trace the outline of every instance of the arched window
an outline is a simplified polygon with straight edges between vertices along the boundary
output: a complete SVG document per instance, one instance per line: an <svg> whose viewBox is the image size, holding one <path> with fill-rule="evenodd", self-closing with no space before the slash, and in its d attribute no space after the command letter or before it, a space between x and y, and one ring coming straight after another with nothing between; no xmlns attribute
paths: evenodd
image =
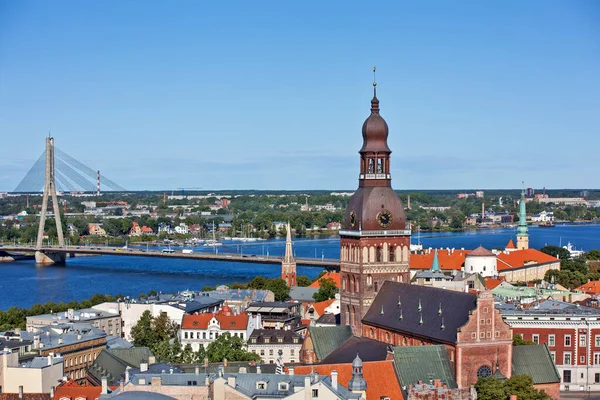
<svg viewBox="0 0 600 400"><path fill-rule="evenodd" d="M368 172L366 173L373 174L374 172L375 167L374 164L374 160L371 158L369 158L368 163Z"/></svg>
<svg viewBox="0 0 600 400"><path fill-rule="evenodd" d="M367 286L371 286L372 284L372 275L368 274L370 275L367 275Z"/></svg>
<svg viewBox="0 0 600 400"><path fill-rule="evenodd" d="M378 292L378 283L379 282L375 281L374 286L374 291L377 292Z"/></svg>
<svg viewBox="0 0 600 400"><path fill-rule="evenodd" d="M389 342L390 340L390 335L388 331L386 334L386 341Z"/></svg>
<svg viewBox="0 0 600 400"><path fill-rule="evenodd" d="M470 269L472 273L473 270L473 266L472 265Z"/></svg>
<svg viewBox="0 0 600 400"><path fill-rule="evenodd" d="M348 322L351 326L350 313L351 315L350 311L350 307L348 304L346 308L346 313L345 318L347 324Z"/></svg>
<svg viewBox="0 0 600 400"><path fill-rule="evenodd" d="M353 277L351 279L350 275L348 278L349 282L349 292L353 293L354 291L354 281L355 281Z"/></svg>
<svg viewBox="0 0 600 400"><path fill-rule="evenodd" d="M374 336L374 330L371 328L369 332L371 338L375 337Z"/></svg>
<svg viewBox="0 0 600 400"><path fill-rule="evenodd" d="M383 252L381 247L377 247L376 250L376 262L382 262L383 256Z"/></svg>
<svg viewBox="0 0 600 400"><path fill-rule="evenodd" d="M382 158L378 158L377 161L377 172L378 174L382 174L383 172L383 167L384 169L383 162L384 160Z"/></svg>
<svg viewBox="0 0 600 400"><path fill-rule="evenodd" d="M345 290L347 289L347 275L345 275L342 280L342 289Z"/></svg>
<svg viewBox="0 0 600 400"><path fill-rule="evenodd" d="M395 251L395 247L394 246L390 246L389 251L389 257L388 261L390 262L394 262Z"/></svg>
<svg viewBox="0 0 600 400"><path fill-rule="evenodd" d="M350 324L352 326L354 326L355 322L355 310L356 312L355 306L352 306Z"/></svg>
<svg viewBox="0 0 600 400"><path fill-rule="evenodd" d="M353 288L353 292L355 293L358 292L357 283L356 277L353 274L352 280L353 278L353 286L352 284Z"/></svg>
<svg viewBox="0 0 600 400"><path fill-rule="evenodd" d="M491 367L483 365L485 366L482 366L478 369L477 374L478 377L488 377L492 375Z"/></svg>

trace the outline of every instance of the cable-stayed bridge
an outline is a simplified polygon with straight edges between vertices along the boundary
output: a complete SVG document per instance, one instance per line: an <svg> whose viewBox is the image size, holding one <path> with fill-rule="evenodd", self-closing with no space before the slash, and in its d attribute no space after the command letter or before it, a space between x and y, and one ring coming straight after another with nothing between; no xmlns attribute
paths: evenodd
<svg viewBox="0 0 600 400"><path fill-rule="evenodd" d="M56 147L53 147L53 161L54 179L57 191L76 192L80 191L87 192L114 191L127 191L123 187L119 185L105 176L101 175L99 170L93 169ZM46 178L45 173L46 170L47 148L37 160L17 186L14 191L18 193L30 193L41 192L44 188Z"/></svg>

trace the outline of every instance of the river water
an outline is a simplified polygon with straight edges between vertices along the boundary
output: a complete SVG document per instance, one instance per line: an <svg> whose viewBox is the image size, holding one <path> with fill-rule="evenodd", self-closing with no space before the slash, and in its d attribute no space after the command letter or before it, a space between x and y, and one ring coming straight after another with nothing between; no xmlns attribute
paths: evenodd
<svg viewBox="0 0 600 400"><path fill-rule="evenodd" d="M170 293L187 289L198 290L207 285L249 281L255 276L279 277L280 267L275 264L220 262L205 260L194 260L115 256L96 256L68 259L66 266L36 267L33 261L20 261L0 264L0 309L5 310L12 306L29 307L36 303L71 301L86 299L97 293L114 294L120 293L133 296L153 290ZM508 229L490 229L471 232L414 234L412 240L413 244L420 240L424 247L473 249L480 245L490 249L505 246L509 239L515 237L516 228ZM559 225L553 228L530 227L530 246L536 248L546 245L566 245L569 241L580 250L600 249L600 225ZM314 257L339 258L339 238L332 237L323 239L307 239L301 238L294 240L294 250L298 257ZM282 239L240 244L231 242L220 248L218 252L226 252L263 255L282 255L286 242ZM298 275L306 275L313 279L321 271L317 267L297 267ZM198 247L194 251L215 251L209 248ZM178 252L182 248L173 248Z"/></svg>

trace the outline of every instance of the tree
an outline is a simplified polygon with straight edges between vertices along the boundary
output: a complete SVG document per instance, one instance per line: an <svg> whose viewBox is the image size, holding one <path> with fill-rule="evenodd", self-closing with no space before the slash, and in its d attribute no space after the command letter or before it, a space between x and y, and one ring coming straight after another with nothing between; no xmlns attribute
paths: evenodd
<svg viewBox="0 0 600 400"><path fill-rule="evenodd" d="M335 297L335 294L338 293L338 289L333 279L329 278L323 278L319 280L320 287L317 292L312 295L316 302L328 300Z"/></svg>
<svg viewBox="0 0 600 400"><path fill-rule="evenodd" d="M549 400L550 397L543 390L539 391L533 386L533 382L531 377L527 375L514 375L505 381L501 381L493 377L479 378L475 387L477 394L478 400L504 400L512 395L516 395L519 400Z"/></svg>
<svg viewBox="0 0 600 400"><path fill-rule="evenodd" d="M478 400L502 400L506 399L503 382L493 377L487 377L483 378L479 378L475 386L477 392L477 396Z"/></svg>
<svg viewBox="0 0 600 400"><path fill-rule="evenodd" d="M541 252L545 253L554 257L557 257L562 260L565 259L569 259L570 257L570 253L568 250L561 247L555 246L545 246L540 249Z"/></svg>
<svg viewBox="0 0 600 400"><path fill-rule="evenodd" d="M269 290L274 293L275 301L285 301L289 299L290 288L287 285L285 281L280 278L271 278L266 280L264 287L264 289Z"/></svg>
<svg viewBox="0 0 600 400"><path fill-rule="evenodd" d="M520 334L515 334L513 337L513 346L526 345L534 345L535 343L531 341L525 341Z"/></svg>
<svg viewBox="0 0 600 400"><path fill-rule="evenodd" d="M150 311L146 310L142 315L137 323L131 330L131 334L133 341L134 346L139 347L147 347L152 348L159 342L155 333L152 328L153 322L153 318Z"/></svg>
<svg viewBox="0 0 600 400"><path fill-rule="evenodd" d="M302 287L308 287L313 282L306 276L297 276L297 281L296 279L297 286Z"/></svg>
<svg viewBox="0 0 600 400"><path fill-rule="evenodd" d="M596 249L593 249L585 253L585 258L588 260L600 260L600 251Z"/></svg>
<svg viewBox="0 0 600 400"><path fill-rule="evenodd" d="M225 358L229 361L260 361L260 356L254 353L247 351L247 346L244 340L236 336L232 336L228 333L226 333L221 335L207 346L206 352L206 356L209 360L209 362L222 362Z"/></svg>

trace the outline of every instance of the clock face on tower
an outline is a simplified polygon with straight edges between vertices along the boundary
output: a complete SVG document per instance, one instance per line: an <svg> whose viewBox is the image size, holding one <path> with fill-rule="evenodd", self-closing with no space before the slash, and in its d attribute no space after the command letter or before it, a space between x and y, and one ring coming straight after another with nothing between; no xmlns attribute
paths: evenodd
<svg viewBox="0 0 600 400"><path fill-rule="evenodd" d="M389 227L392 221L392 215L388 210L384 210L377 214L377 221L379 225L383 228L385 228Z"/></svg>
<svg viewBox="0 0 600 400"><path fill-rule="evenodd" d="M351 211L350 216L350 223L351 227L355 227L356 223L356 215L354 211Z"/></svg>

